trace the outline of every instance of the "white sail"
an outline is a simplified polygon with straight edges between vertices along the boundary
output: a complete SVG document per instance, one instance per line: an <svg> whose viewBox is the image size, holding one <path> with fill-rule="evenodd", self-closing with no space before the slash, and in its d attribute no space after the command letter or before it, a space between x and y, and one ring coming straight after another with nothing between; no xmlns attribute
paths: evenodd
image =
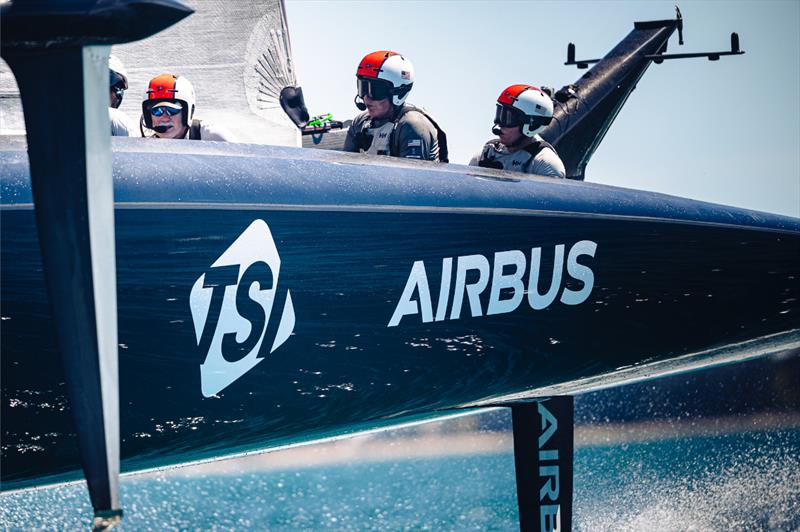
<svg viewBox="0 0 800 532"><path fill-rule="evenodd" d="M5 61L0 58L0 135L5 135L24 134L25 126L20 97L15 78L13 74Z"/></svg>
<svg viewBox="0 0 800 532"><path fill-rule="evenodd" d="M300 146L300 136L297 128L282 110L278 98L282 87L297 84L283 4L282 0L235 1L203 0L184 0L196 11L193 15L162 32L142 41L112 47L112 52L123 61L129 77L129 88L125 94L121 109L138 124L141 113L141 106L149 80L159 74L170 73L187 77L194 86L197 100L196 117L207 122L227 127L240 142ZM0 65L0 128L6 134L24 130L16 84L6 64Z"/></svg>

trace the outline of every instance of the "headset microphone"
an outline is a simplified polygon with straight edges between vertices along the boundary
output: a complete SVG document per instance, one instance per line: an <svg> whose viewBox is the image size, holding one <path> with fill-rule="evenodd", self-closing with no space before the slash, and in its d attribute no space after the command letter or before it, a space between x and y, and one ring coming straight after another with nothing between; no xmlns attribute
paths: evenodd
<svg viewBox="0 0 800 532"><path fill-rule="evenodd" d="M361 111L365 111L367 108L366 104L364 103L362 98L358 95L357 94L354 98L354 102L357 108Z"/></svg>
<svg viewBox="0 0 800 532"><path fill-rule="evenodd" d="M492 130L491 130L493 134L499 136L501 132L501 130L499 126L495 124L492 128Z"/></svg>
<svg viewBox="0 0 800 532"><path fill-rule="evenodd" d="M170 128L167 126L160 125L158 126L153 127L153 130L157 132L158 133L164 133Z"/></svg>

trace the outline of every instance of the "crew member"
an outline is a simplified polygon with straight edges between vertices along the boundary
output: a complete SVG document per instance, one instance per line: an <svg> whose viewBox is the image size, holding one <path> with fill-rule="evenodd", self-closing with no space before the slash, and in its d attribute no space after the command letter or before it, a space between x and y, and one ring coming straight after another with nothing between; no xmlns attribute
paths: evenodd
<svg viewBox="0 0 800 532"><path fill-rule="evenodd" d="M131 132L136 131L133 123L126 113L119 109L125 92L128 88L128 78L126 70L121 61L115 55L109 55L109 62L110 83L109 106L109 115L111 126L111 135L116 136L130 136Z"/></svg>
<svg viewBox="0 0 800 532"><path fill-rule="evenodd" d="M165 139L184 139L235 142L233 134L223 127L212 125L195 117L195 93L192 85L187 78L170 74L161 74L150 81L146 94L146 98L142 103L142 122L141 126L143 136Z"/></svg>
<svg viewBox="0 0 800 532"><path fill-rule="evenodd" d="M553 103L551 97L539 88L523 84L508 86L499 96L492 132L499 138L487 142L479 153L470 160L470 165L493 168L559 178L565 178L565 167L554 148L537 134L553 119Z"/></svg>
<svg viewBox="0 0 800 532"><path fill-rule="evenodd" d="M395 52L387 51L378 51L366 55L361 61L356 72L358 93L355 99L356 106L363 112L354 119L348 131L344 147L345 151L433 161L447 162L447 148L446 135L433 118L423 110L405 102L412 87L414 79L414 70L410 60Z"/></svg>

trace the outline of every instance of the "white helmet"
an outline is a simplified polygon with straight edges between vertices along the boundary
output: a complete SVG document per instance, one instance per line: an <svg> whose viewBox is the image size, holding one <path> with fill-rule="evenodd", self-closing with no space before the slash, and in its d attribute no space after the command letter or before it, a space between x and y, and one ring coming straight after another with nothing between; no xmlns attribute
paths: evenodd
<svg viewBox="0 0 800 532"><path fill-rule="evenodd" d="M146 94L146 98L142 103L143 119L147 128L153 129L151 110L156 107L163 107L175 109L179 108L182 112L183 124L186 128L190 126L195 110L195 93L192 85L187 78L170 74L161 74L150 81Z"/></svg>
<svg viewBox="0 0 800 532"><path fill-rule="evenodd" d="M388 51L377 51L366 55L360 62L356 73L358 93L356 100L356 105L361 108L358 102L358 98L369 97L376 100L380 100L392 97L392 105L399 106L404 103L413 85L414 77L414 69L411 61L396 52Z"/></svg>
<svg viewBox="0 0 800 532"><path fill-rule="evenodd" d="M551 98L539 88L523 84L517 84L508 87L501 93L497 100L497 108L494 123L503 127L512 127L521 126L521 132L528 137L532 137L551 122L553 114L553 103Z"/></svg>
<svg viewBox="0 0 800 532"><path fill-rule="evenodd" d="M124 91L128 89L128 78L126 70L121 60L112 54L110 55L108 60L109 66L110 82L109 86L111 91L114 91L115 98L111 106L117 108L120 106L124 95Z"/></svg>

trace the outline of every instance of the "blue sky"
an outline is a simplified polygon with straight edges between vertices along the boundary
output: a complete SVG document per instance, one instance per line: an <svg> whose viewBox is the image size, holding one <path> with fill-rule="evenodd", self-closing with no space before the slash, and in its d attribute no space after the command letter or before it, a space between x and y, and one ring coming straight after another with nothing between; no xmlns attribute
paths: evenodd
<svg viewBox="0 0 800 532"><path fill-rule="evenodd" d="M669 52L727 50L731 31L738 31L745 55L712 62L702 59L673 61L651 66L635 90L587 167L587 180L800 217L800 1L763 2L682 2L685 45L678 48L676 35L670 41ZM375 1L332 1L286 0L289 26L298 75L311 114L332 112L337 119L352 118L357 112L353 104L356 65L364 54L379 49L395 50L409 57L416 67L416 83L408 101L426 107L447 130L453 162L463 163L489 139L495 99L504 87L516 82L558 87L574 81L584 72L564 65L567 42L575 42L579 58L601 57L632 29L632 21L674 18L674 3L658 1L595 2Z"/></svg>

